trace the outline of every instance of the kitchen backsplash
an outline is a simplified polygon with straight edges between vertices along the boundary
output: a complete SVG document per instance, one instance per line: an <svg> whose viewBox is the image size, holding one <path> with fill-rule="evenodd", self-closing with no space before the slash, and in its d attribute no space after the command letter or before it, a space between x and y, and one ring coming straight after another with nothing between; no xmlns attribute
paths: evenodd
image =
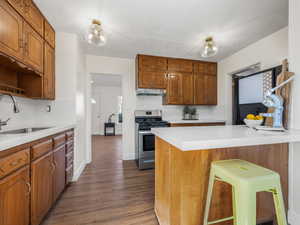
<svg viewBox="0 0 300 225"><path fill-rule="evenodd" d="M166 120L181 120L182 118L182 114L184 106L180 106L164 105L162 103L162 97L160 96L137 96L136 101L136 109L141 110L154 109L158 109L162 110L163 114L163 119ZM198 113L200 119L215 119L222 120L224 119L224 115L225 107L219 106L194 106L197 110L197 115Z"/></svg>
<svg viewBox="0 0 300 225"><path fill-rule="evenodd" d="M13 105L11 100L8 96L4 96L0 103L0 119L5 120L9 118L8 126L4 126L2 130L11 129L17 127L29 126L36 125L42 126L44 124L51 124L70 123L75 122L75 118L70 117L71 114L67 113L71 110L76 110L74 102L67 100L66 101L60 100L53 101L35 100L28 99L22 98L16 98L20 109L20 113L13 113ZM47 107L49 104L51 107L51 112L47 112Z"/></svg>

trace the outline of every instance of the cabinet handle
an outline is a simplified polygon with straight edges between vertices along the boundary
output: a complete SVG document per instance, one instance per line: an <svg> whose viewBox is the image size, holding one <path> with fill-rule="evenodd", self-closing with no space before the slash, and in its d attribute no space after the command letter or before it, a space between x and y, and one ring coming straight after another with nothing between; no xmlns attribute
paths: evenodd
<svg viewBox="0 0 300 225"><path fill-rule="evenodd" d="M23 48L23 41L20 37L19 42L20 49L21 48Z"/></svg>
<svg viewBox="0 0 300 225"><path fill-rule="evenodd" d="M51 161L52 172L53 174L56 168L55 164L52 162Z"/></svg>
<svg viewBox="0 0 300 225"><path fill-rule="evenodd" d="M10 166L15 166L19 164L22 160L23 159L19 159L10 163Z"/></svg>
<svg viewBox="0 0 300 225"><path fill-rule="evenodd" d="M30 195L31 191L31 186L29 182L26 182L27 188L28 186L28 191L27 195Z"/></svg>

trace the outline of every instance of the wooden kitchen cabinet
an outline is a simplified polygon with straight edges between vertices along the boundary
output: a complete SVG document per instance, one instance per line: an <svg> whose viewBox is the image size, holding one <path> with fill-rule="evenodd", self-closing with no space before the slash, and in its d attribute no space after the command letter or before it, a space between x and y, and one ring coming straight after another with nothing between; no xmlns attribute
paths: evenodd
<svg viewBox="0 0 300 225"><path fill-rule="evenodd" d="M30 184L30 171L28 166L26 166L13 173L5 178L0 180L0 225L29 225L30 215L29 211L30 203L30 193L31 189Z"/></svg>
<svg viewBox="0 0 300 225"><path fill-rule="evenodd" d="M182 77L182 82L183 96L183 100L182 104L187 105L193 105L194 103L194 77L192 73L184 73Z"/></svg>
<svg viewBox="0 0 300 225"><path fill-rule="evenodd" d="M24 17L27 22L31 25L38 34L42 37L44 36L44 18L40 11L32 0L24 0L25 12Z"/></svg>
<svg viewBox="0 0 300 225"><path fill-rule="evenodd" d="M167 58L161 57L151 56L141 55L137 55L136 62L137 72L136 70L137 76L137 88L154 89L164 89L166 88L166 84L167 62Z"/></svg>
<svg viewBox="0 0 300 225"><path fill-rule="evenodd" d="M194 77L192 73L173 72L168 74L167 79L167 89L165 99L165 104L176 105L193 105L194 103Z"/></svg>
<svg viewBox="0 0 300 225"><path fill-rule="evenodd" d="M53 28L47 21L48 20L44 20L44 37L45 39L52 48L55 48L55 32Z"/></svg>
<svg viewBox="0 0 300 225"><path fill-rule="evenodd" d="M192 60L178 59L168 58L168 71L184 72L188 72L192 73L193 71L193 62Z"/></svg>
<svg viewBox="0 0 300 225"><path fill-rule="evenodd" d="M23 45L22 41L23 37L23 19L6 1L2 0L1 2L0 0L0 18L6 18L0 20L0 52L1 52L9 56L19 60L22 61L23 59Z"/></svg>
<svg viewBox="0 0 300 225"><path fill-rule="evenodd" d="M55 167L53 160L53 151L31 163L31 182L32 186L31 203L31 225L39 225L44 217L47 213L51 207L53 203L53 178Z"/></svg>
<svg viewBox="0 0 300 225"><path fill-rule="evenodd" d="M30 65L40 73L43 73L44 67L44 41L39 34L35 31L26 23L24 23L24 41L25 45L24 46L25 56L24 61L28 64Z"/></svg>
<svg viewBox="0 0 300 225"><path fill-rule="evenodd" d="M217 105L217 63L184 59L153 56L141 55L137 55L136 59L137 77L137 88L162 89L166 89L165 95L163 97L163 103L167 105Z"/></svg>
<svg viewBox="0 0 300 225"><path fill-rule="evenodd" d="M25 11L25 9L24 0L7 0L7 2L11 4L11 5L19 14L24 15Z"/></svg>
<svg viewBox="0 0 300 225"><path fill-rule="evenodd" d="M217 77L213 75L204 75L204 104L207 105L216 105L217 103Z"/></svg>
<svg viewBox="0 0 300 225"><path fill-rule="evenodd" d="M55 50L55 32L53 28L44 17L40 11L32 0L0 0L0 17L3 18L0 22L0 93L10 94L23 97L55 100L55 58L54 54ZM44 72L44 67L46 67L46 71ZM44 43L47 43L46 47ZM43 78L45 73L45 79Z"/></svg>
<svg viewBox="0 0 300 225"><path fill-rule="evenodd" d="M194 104L197 105L216 105L217 103L217 77L213 75L195 74L194 77L194 84L195 100Z"/></svg>
<svg viewBox="0 0 300 225"><path fill-rule="evenodd" d="M180 73L172 72L174 73L169 73L167 76L167 89L165 99L165 104L175 105L179 105L183 104L183 75L184 74Z"/></svg>
<svg viewBox="0 0 300 225"><path fill-rule="evenodd" d="M66 154L66 149L65 145L62 146L54 150L53 157L55 168L53 179L54 179L53 184L53 199L55 202L63 191L65 187L65 179L66 173L65 175L66 163L66 158L65 160Z"/></svg>
<svg viewBox="0 0 300 225"><path fill-rule="evenodd" d="M204 80L204 76L200 74L195 74L194 77L194 101L195 105L200 105L205 104L205 93L204 91L205 87Z"/></svg>
<svg viewBox="0 0 300 225"><path fill-rule="evenodd" d="M55 98L55 52L53 48L47 43L45 41L44 52L44 67L43 86L43 98L47 99L51 99L54 100Z"/></svg>

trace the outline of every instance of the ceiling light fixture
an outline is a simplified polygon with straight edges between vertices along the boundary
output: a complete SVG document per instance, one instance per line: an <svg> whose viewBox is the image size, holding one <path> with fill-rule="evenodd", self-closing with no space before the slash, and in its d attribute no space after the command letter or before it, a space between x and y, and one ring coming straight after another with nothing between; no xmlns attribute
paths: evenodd
<svg viewBox="0 0 300 225"><path fill-rule="evenodd" d="M215 42L214 43L213 37L207 37L205 40L205 42L201 52L201 56L205 58L211 57L216 55L218 51L218 48Z"/></svg>
<svg viewBox="0 0 300 225"><path fill-rule="evenodd" d="M101 22L99 20L93 19L91 24L88 30L87 37L88 44L89 43L98 46L103 46L106 42L106 38L104 33L103 30Z"/></svg>

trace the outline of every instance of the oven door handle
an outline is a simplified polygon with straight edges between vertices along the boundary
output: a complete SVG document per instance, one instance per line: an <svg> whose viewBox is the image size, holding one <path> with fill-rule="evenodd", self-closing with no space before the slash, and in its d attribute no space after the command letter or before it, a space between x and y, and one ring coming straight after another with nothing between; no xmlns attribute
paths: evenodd
<svg viewBox="0 0 300 225"><path fill-rule="evenodd" d="M150 131L139 131L139 133L138 131L139 135L147 135L151 134L155 135Z"/></svg>

